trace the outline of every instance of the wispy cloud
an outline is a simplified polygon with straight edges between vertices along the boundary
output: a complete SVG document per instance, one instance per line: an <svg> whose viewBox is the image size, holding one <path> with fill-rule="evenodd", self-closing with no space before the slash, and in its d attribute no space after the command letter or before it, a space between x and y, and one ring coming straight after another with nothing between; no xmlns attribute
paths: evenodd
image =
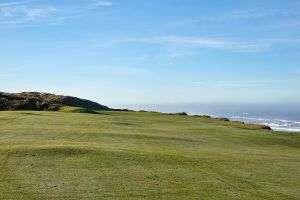
<svg viewBox="0 0 300 200"><path fill-rule="evenodd" d="M45 7L39 7L26 10L26 14L29 20L30 19L35 19L37 17L43 16L49 13L50 13L58 11L59 10L51 6L47 6Z"/></svg>
<svg viewBox="0 0 300 200"><path fill-rule="evenodd" d="M157 44L169 46L174 46L192 48L205 48L203 47L210 48L227 50L238 51L258 51L267 48L272 44L268 42L263 43L253 42L242 42L226 40L210 38L192 37L181 37L165 36L163 37L156 37L140 38L128 39L128 42L149 43L147 44Z"/></svg>
<svg viewBox="0 0 300 200"><path fill-rule="evenodd" d="M102 74L117 75L132 75L136 76L137 75L145 75L149 74L149 70L145 69L147 68L137 67L119 66L90 66L86 67L86 69L91 72L98 74L98 73Z"/></svg>
<svg viewBox="0 0 300 200"><path fill-rule="evenodd" d="M93 3L94 1L93 5L96 6L105 6L103 7L108 6L113 6L114 5L113 2L106 0L94 0Z"/></svg>
<svg viewBox="0 0 300 200"><path fill-rule="evenodd" d="M0 3L0 8L14 6L23 4L26 2L8 2L4 3Z"/></svg>
<svg viewBox="0 0 300 200"><path fill-rule="evenodd" d="M257 8L247 9L241 10L231 11L222 15L221 14L221 19L225 20L238 19L249 19L266 17L283 16L291 16L291 15L299 13L300 9L299 7L293 7L291 8L279 8L275 9L265 8Z"/></svg>
<svg viewBox="0 0 300 200"><path fill-rule="evenodd" d="M207 85L207 83L203 81L198 81L194 82L190 85L193 87L203 87Z"/></svg>
<svg viewBox="0 0 300 200"><path fill-rule="evenodd" d="M268 10L256 9L253 9L249 10L243 10L235 11L228 13L221 17L224 17L224 19L241 19L258 18L268 16L272 16L282 12L282 10Z"/></svg>
<svg viewBox="0 0 300 200"><path fill-rule="evenodd" d="M1 3L0 6L0 24L5 25L18 24L22 24L27 22L31 22L41 18L44 17L48 16L50 14L58 11L58 9L50 5L33 5L27 2L13 2L9 3Z"/></svg>
<svg viewBox="0 0 300 200"><path fill-rule="evenodd" d="M33 1L22 1L8 2L0 3L0 25L4 25L17 27L27 25L31 25L38 24L36 22L46 22L51 25L60 24L65 21L84 16L84 14L97 7L107 7L115 5L112 1L108 0L89 0L88 3L83 3L79 6L75 5L71 7L56 7L50 4L42 3L37 3Z"/></svg>
<svg viewBox="0 0 300 200"><path fill-rule="evenodd" d="M12 76L11 74L5 73L4 74L0 74L0 78L8 78Z"/></svg>
<svg viewBox="0 0 300 200"><path fill-rule="evenodd" d="M218 81L217 85L219 86L226 87L259 87L264 86L270 83L269 81L255 80L245 80L241 81Z"/></svg>
<svg viewBox="0 0 300 200"><path fill-rule="evenodd" d="M234 81L236 80L228 81L218 81L217 84L218 86L227 87L238 87L245 88L258 87L262 87L273 86L279 84L284 84L294 82L299 82L299 80L289 79L285 80L244 80Z"/></svg>

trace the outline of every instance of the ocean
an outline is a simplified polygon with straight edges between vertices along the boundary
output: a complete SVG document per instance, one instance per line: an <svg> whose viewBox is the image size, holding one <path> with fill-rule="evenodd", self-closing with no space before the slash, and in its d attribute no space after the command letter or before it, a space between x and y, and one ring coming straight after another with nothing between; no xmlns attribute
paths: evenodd
<svg viewBox="0 0 300 200"><path fill-rule="evenodd" d="M213 117L224 117L228 118L233 121L242 121L246 123L261 124L269 126L275 131L300 132L300 103L276 103L254 104L245 104L223 103L188 103L184 104L166 104L132 105L119 105L114 107L131 109L138 111L138 110L155 111L168 113L185 112L191 115L209 115Z"/></svg>
<svg viewBox="0 0 300 200"><path fill-rule="evenodd" d="M242 121L247 123L260 124L266 125L271 127L274 131L281 131L296 132L300 132L300 120L293 120L281 119L269 118L251 117L244 115L240 116L234 116L230 117L229 116L230 120L237 121Z"/></svg>

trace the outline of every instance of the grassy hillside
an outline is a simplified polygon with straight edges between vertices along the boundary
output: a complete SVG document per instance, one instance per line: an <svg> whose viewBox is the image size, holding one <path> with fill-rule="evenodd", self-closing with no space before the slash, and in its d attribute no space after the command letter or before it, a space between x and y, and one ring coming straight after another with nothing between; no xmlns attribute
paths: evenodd
<svg viewBox="0 0 300 200"><path fill-rule="evenodd" d="M68 108L58 112L32 112L28 111L0 112L0 199L157 199L235 199L239 200L268 199L272 200L277 199L300 199L300 133L284 133L261 130L256 126L246 125L201 117L191 117L180 115L171 115L156 113L136 112L123 112L109 111L87 114L85 110L76 109L78 113L71 113L75 110Z"/></svg>

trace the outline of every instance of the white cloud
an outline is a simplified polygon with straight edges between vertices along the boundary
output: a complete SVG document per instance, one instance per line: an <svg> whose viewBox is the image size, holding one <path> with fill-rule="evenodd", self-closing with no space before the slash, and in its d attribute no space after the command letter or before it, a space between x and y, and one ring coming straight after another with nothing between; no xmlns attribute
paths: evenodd
<svg viewBox="0 0 300 200"><path fill-rule="evenodd" d="M50 14L58 11L58 9L52 6L48 5L32 5L25 2L14 2L10 3L4 3L0 4L0 24L4 25L17 24L22 24L31 21L39 19L42 17L46 17Z"/></svg>
<svg viewBox="0 0 300 200"><path fill-rule="evenodd" d="M97 6L111 6L114 4L110 1L104 0L94 0L94 5Z"/></svg>
<svg viewBox="0 0 300 200"><path fill-rule="evenodd" d="M202 87L206 85L207 84L203 81L198 81L194 82L190 85L193 87Z"/></svg>
<svg viewBox="0 0 300 200"><path fill-rule="evenodd" d="M59 10L51 6L46 6L48 7L40 7L28 9L26 10L26 14L29 19L34 19L34 18L46 15L50 13L58 11Z"/></svg>
<svg viewBox="0 0 300 200"><path fill-rule="evenodd" d="M8 78L12 76L11 74L0 74L0 78Z"/></svg>
<svg viewBox="0 0 300 200"><path fill-rule="evenodd" d="M255 87L266 86L264 85L269 84L269 81L253 80L244 80L242 81L220 81L216 84L219 86L226 87Z"/></svg>
<svg viewBox="0 0 300 200"><path fill-rule="evenodd" d="M146 68L138 67L117 66L116 66L89 66L85 69L94 73L106 74L115 75L145 75L149 74L149 72Z"/></svg>
<svg viewBox="0 0 300 200"><path fill-rule="evenodd" d="M26 2L11 2L7 3L0 3L0 8L14 6L23 4Z"/></svg>
<svg viewBox="0 0 300 200"><path fill-rule="evenodd" d="M218 81L217 84L218 86L227 87L240 87L244 88L257 87L263 87L272 86L280 84L280 85L293 82L299 82L299 80L292 79L289 79L285 80L241 80L235 81L237 80L227 81Z"/></svg>
<svg viewBox="0 0 300 200"><path fill-rule="evenodd" d="M35 25L33 22L47 22L47 24L55 25L60 24L64 21L69 20L80 17L86 13L91 9L97 7L105 7L114 5L112 1L108 0L89 0L89 6L82 6L78 7L78 6L67 7L61 8L55 7L49 4L43 3L38 4L33 1L22 1L8 2L0 3L0 25L4 25L1 28L9 26L18 27L20 26Z"/></svg>
<svg viewBox="0 0 300 200"><path fill-rule="evenodd" d="M0 10L3 16L6 17L12 17L13 15L13 10L9 7L3 7L1 8L0 9Z"/></svg>
<svg viewBox="0 0 300 200"><path fill-rule="evenodd" d="M205 48L203 47L210 48L227 50L236 51L259 51L263 49L267 48L271 46L271 42L239 42L227 40L209 38L193 37L179 37L169 36L166 36L162 37L157 37L141 38L129 39L126 41L131 42L145 43L152 44L157 44L169 46L174 46L192 48Z"/></svg>
<svg viewBox="0 0 300 200"><path fill-rule="evenodd" d="M227 19L239 19L243 18L245 19L254 18L258 18L262 17L275 15L278 14L278 10L266 10L256 9L252 9L250 10L245 10L237 11L229 13L224 16Z"/></svg>
<svg viewBox="0 0 300 200"><path fill-rule="evenodd" d="M236 19L245 19L260 18L264 17L283 16L289 16L299 12L300 11L299 7L296 7L292 8L281 8L275 9L261 8L257 8L241 10L232 11L225 14L221 16L221 19L225 20Z"/></svg>

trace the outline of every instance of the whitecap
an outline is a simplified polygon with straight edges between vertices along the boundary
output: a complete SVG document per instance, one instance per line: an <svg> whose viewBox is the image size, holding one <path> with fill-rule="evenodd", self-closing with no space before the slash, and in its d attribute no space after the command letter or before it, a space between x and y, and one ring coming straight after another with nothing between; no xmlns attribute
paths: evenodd
<svg viewBox="0 0 300 200"><path fill-rule="evenodd" d="M271 119L256 117L246 117L238 116L234 116L230 118L242 121L246 123L250 123L264 125L270 126L273 130L278 131L279 131L300 132L300 123L299 121L295 121L283 119Z"/></svg>

